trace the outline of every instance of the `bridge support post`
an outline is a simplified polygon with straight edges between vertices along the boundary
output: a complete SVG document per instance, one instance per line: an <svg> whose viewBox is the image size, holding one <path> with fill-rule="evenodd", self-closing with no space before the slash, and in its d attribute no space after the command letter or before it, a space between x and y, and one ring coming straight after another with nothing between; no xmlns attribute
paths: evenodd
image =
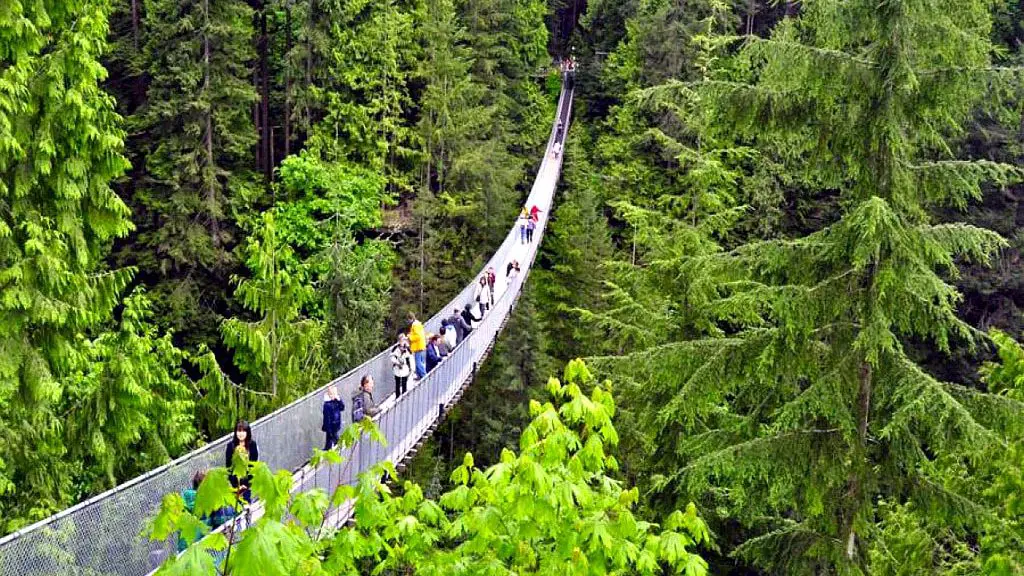
<svg viewBox="0 0 1024 576"><path fill-rule="evenodd" d="M438 407L438 419L443 418L444 414L444 404L439 402Z"/></svg>

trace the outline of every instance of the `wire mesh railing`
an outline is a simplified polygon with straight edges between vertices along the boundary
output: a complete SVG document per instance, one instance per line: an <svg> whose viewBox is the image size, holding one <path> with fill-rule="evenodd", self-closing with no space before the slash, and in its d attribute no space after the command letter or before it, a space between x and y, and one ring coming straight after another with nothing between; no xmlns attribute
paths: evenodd
<svg viewBox="0 0 1024 576"><path fill-rule="evenodd" d="M387 349L319 389L251 424L254 438L259 443L261 459L273 469L297 470L293 487L299 492L319 487L330 492L342 483L354 484L359 473L384 460L399 464L439 416L439 407L450 403L463 384L469 380L511 313L543 237L561 167L562 154L552 154L557 141L560 147L571 115L572 93L570 82L564 82L556 115L541 166L525 205L541 208L533 243L522 243L516 224L482 270L492 267L503 277L507 261L519 260L522 272L509 282L502 282L494 304L475 329L452 353L397 401L388 404L374 420L387 440L386 446L362 440L345 453L345 464L323 464L315 469L307 465L314 448L322 447L321 416L322 397L327 385L335 385L348 406L364 374L374 377L377 397L388 398L395 392ZM158 511L163 496L188 487L194 471L225 465L226 436L154 470L33 525L0 539L0 576L74 575L105 576L141 576L152 572L176 550L174 541L152 542L143 534L148 520ZM424 324L429 332L438 332L442 319L473 298L473 282ZM346 510L338 510L333 519L339 523L346 518Z"/></svg>

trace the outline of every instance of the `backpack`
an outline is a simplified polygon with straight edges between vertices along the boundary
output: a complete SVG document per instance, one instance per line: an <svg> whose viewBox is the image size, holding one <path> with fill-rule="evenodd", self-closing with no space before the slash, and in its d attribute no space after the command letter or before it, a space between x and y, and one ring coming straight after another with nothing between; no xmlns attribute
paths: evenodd
<svg viewBox="0 0 1024 576"><path fill-rule="evenodd" d="M361 421L364 417L363 395L360 393L352 398L352 421L355 422Z"/></svg>

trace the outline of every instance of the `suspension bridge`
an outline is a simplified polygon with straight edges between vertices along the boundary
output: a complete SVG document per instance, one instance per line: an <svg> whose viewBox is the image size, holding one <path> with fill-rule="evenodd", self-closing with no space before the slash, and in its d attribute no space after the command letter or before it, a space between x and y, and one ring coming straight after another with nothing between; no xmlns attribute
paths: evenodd
<svg viewBox="0 0 1024 576"><path fill-rule="evenodd" d="M343 451L344 465L325 463L313 468L308 462L315 448L322 446L321 417L322 397L327 385L334 384L346 401L355 394L362 376L369 373L377 383L377 397L390 398L394 390L388 349L319 389L253 423L253 436L259 443L261 459L273 469L294 470L293 494L319 487L331 494L340 484L355 484L359 474L379 462L388 461L399 466L428 437L450 408L457 403L491 349L515 307L544 234L562 164L561 148L571 115L573 91L571 75L566 75L543 159L525 205L540 208L534 242L522 244L516 223L483 269L493 267L498 273L494 304L476 328L436 368L415 384L398 401L386 402L374 421L387 440L386 445L362 441ZM86 575L93 576L144 576L155 571L176 550L174 541L150 541L144 534L148 520L156 514L164 495L189 488L194 471L223 465L228 435L169 463L55 515L0 539L0 576ZM441 320L473 298L473 282L424 324L429 332L439 333ZM331 513L330 523L339 524L348 520L351 506L343 506ZM515 259L520 263L521 274L505 283L505 265ZM262 512L257 501L247 515L254 520Z"/></svg>

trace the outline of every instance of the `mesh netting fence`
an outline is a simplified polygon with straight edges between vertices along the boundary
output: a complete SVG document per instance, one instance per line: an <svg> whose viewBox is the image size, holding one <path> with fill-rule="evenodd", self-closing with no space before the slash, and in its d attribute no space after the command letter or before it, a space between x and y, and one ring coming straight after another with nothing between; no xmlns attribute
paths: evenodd
<svg viewBox="0 0 1024 576"><path fill-rule="evenodd" d="M560 146L571 114L572 91L566 82L558 103L558 118L553 127L539 172L525 205L541 208L534 243L523 243L516 224L484 268L493 267L497 274L495 302L478 327L435 369L409 389L399 401L387 402L375 421L388 441L385 446L363 439L346 451L343 465L326 464L314 469L306 465L314 449L322 447L321 419L323 394L328 384L336 385L348 408L363 375L370 374L377 384L375 397L390 398L395 390L387 349L321 388L251 424L263 460L273 469L295 470L295 490L324 489L329 492L342 483L354 484L358 474L379 461L401 462L439 415L439 407L447 405L472 374L510 315L543 236L561 166L561 154L553 153L556 141ZM140 576L154 571L176 549L174 540L151 542L144 534L148 520L157 512L164 495L188 488L194 471L225 465L226 436L131 481L92 498L50 518L0 539L0 573L4 576L35 576L39 575ZM438 332L442 319L471 300L475 286L472 282L425 324L428 332ZM522 273L510 282L505 279L505 264L514 259L520 262ZM334 511L333 522L344 521L347 510ZM254 520L259 511L257 503L246 521Z"/></svg>

